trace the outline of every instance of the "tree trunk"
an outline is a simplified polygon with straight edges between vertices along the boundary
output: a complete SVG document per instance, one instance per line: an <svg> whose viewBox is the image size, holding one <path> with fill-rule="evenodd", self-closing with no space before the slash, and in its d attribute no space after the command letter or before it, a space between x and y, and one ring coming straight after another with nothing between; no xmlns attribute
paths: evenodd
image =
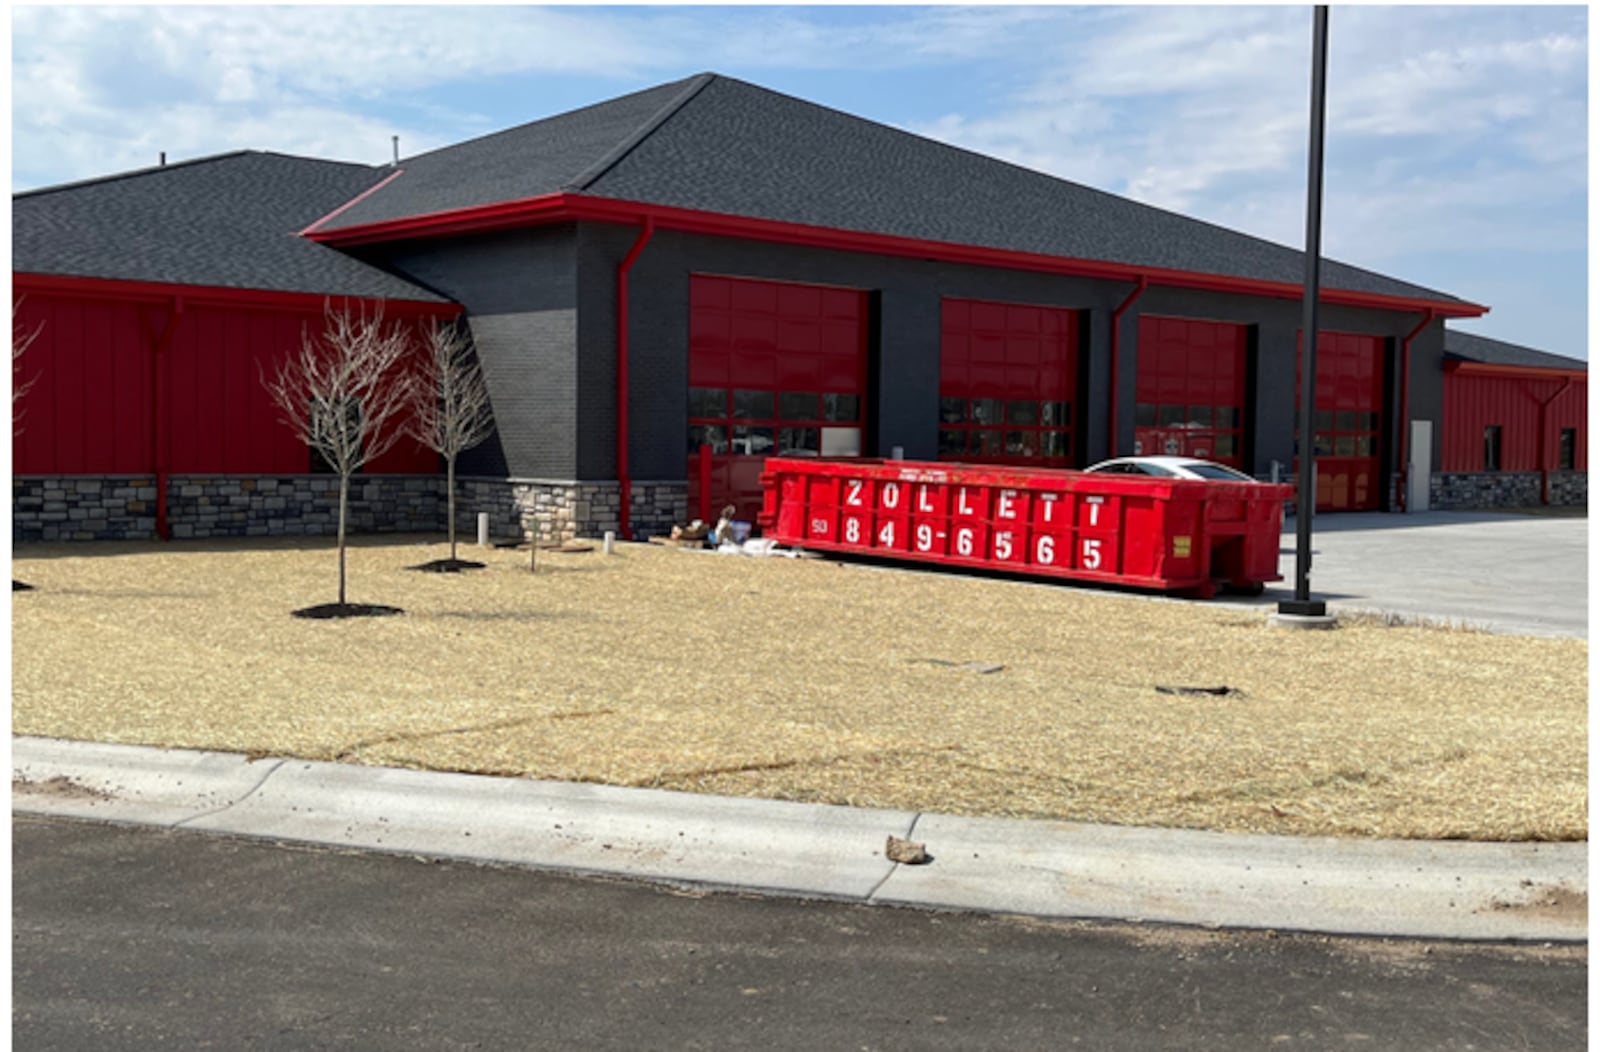
<svg viewBox="0 0 1600 1052"><path fill-rule="evenodd" d="M339 562L339 591L338 602L342 607L346 602L346 562L345 541L349 475L341 475L339 498L339 513L337 531L337 538Z"/></svg>
<svg viewBox="0 0 1600 1052"><path fill-rule="evenodd" d="M455 458L452 456L447 459L447 498L448 532L450 548L450 559L454 562L457 557L456 522L456 498L454 482L455 472Z"/></svg>

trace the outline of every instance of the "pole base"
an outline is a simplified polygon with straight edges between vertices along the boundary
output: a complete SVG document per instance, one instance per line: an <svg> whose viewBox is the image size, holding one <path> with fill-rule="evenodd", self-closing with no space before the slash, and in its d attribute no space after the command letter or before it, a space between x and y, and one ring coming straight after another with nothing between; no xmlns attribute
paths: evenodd
<svg viewBox="0 0 1600 1052"><path fill-rule="evenodd" d="M1278 602L1278 613L1306 617L1323 617L1327 615L1326 602L1319 600L1309 599L1305 600L1291 599L1285 599Z"/></svg>

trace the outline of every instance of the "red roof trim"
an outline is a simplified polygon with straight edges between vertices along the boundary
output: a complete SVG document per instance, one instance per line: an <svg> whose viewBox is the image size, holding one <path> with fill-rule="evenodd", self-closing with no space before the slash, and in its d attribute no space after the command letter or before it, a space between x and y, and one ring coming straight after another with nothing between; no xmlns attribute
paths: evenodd
<svg viewBox="0 0 1600 1052"><path fill-rule="evenodd" d="M1446 373L1483 376L1552 380L1568 378L1580 381L1587 381L1587 370L1556 367L1524 366L1489 363L1446 358L1443 368Z"/></svg>
<svg viewBox="0 0 1600 1052"><path fill-rule="evenodd" d="M204 303L253 308L322 311L326 303L338 301L382 302L386 310L402 316L427 315L454 317L464 310L459 304L374 297L364 297L138 281L31 273L13 273L13 294L26 293L93 296L104 298L163 301L177 295L192 303Z"/></svg>
<svg viewBox="0 0 1600 1052"><path fill-rule="evenodd" d="M374 193L386 186L404 173L404 169L398 169L394 172L321 218L312 223L300 232L303 237Z"/></svg>
<svg viewBox="0 0 1600 1052"><path fill-rule="evenodd" d="M1165 269L853 231L611 199L578 194L555 194L308 233L310 239L338 247L412 238L424 238L581 220L638 224L650 218L657 228L824 248L1047 272L1133 283L1142 278L1153 284L1292 299L1302 297L1302 285L1199 272ZM1357 292L1323 286L1321 302L1407 311L1430 310L1442 317L1476 317L1488 313L1489 307L1462 301L1434 300Z"/></svg>

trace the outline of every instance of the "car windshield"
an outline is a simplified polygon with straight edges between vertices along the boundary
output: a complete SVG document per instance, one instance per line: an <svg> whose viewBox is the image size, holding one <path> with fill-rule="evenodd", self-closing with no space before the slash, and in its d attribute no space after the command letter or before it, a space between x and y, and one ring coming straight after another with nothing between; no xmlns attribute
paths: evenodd
<svg viewBox="0 0 1600 1052"><path fill-rule="evenodd" d="M1235 470L1221 465L1206 463L1194 463L1185 465L1185 469L1193 474L1206 479L1230 481L1255 481L1251 477Z"/></svg>

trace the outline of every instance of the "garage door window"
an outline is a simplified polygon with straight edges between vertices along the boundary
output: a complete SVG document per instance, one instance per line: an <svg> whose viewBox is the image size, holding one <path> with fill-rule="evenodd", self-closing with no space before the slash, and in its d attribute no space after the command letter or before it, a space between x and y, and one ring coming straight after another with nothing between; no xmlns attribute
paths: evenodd
<svg viewBox="0 0 1600 1052"><path fill-rule="evenodd" d="M1135 453L1143 455L1185 455L1218 461L1236 467L1242 466L1247 330L1245 326L1200 320L1146 316L1140 318L1135 413Z"/></svg>
<svg viewBox="0 0 1600 1052"><path fill-rule="evenodd" d="M1062 309L946 298L943 303L938 448L940 459L1069 467L1075 457L1073 408L1077 366L1077 313Z"/></svg>

